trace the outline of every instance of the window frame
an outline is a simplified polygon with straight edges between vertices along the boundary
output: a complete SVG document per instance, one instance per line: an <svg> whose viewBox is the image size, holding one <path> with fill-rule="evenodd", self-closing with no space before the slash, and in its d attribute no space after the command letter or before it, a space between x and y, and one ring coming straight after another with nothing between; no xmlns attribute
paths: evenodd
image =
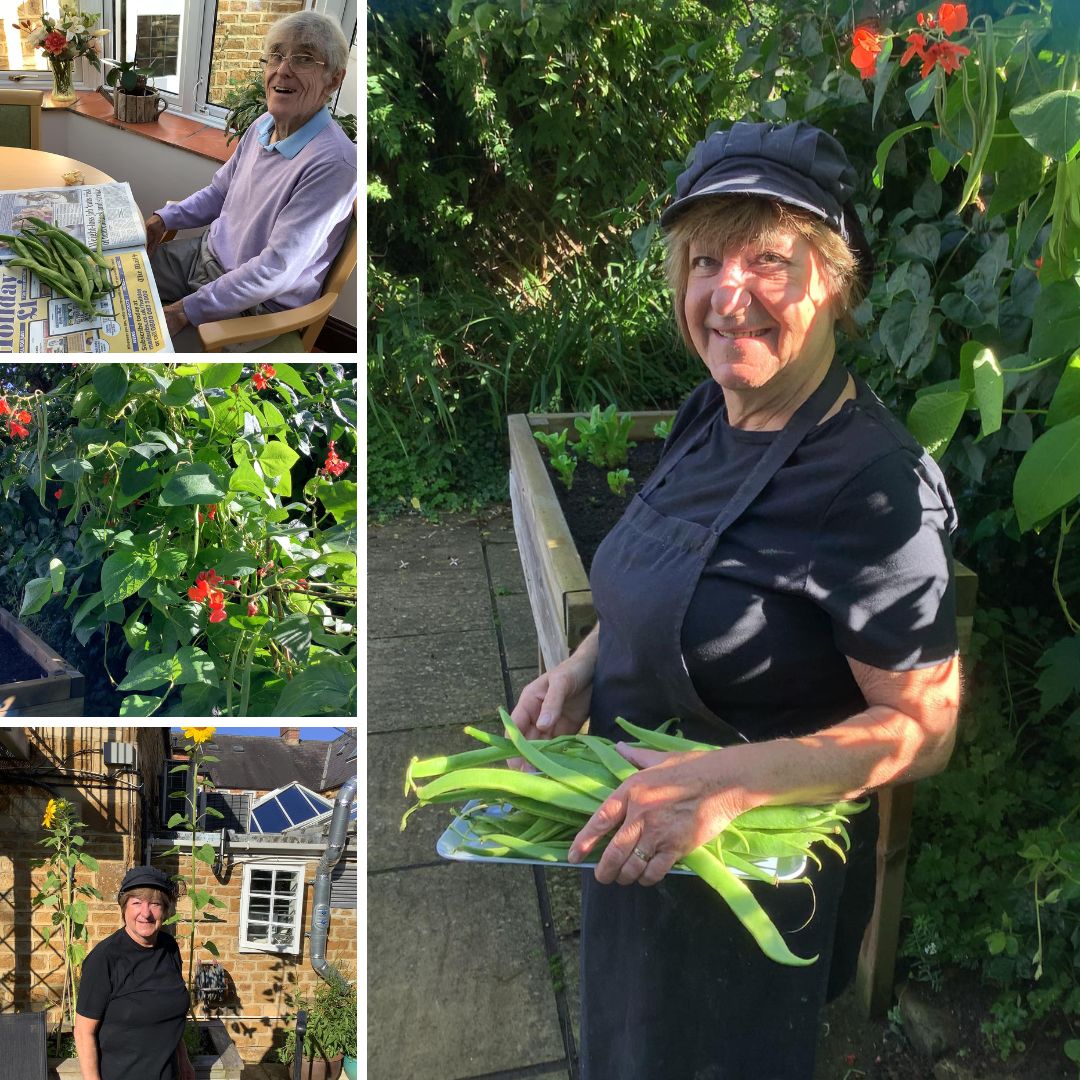
<svg viewBox="0 0 1080 1080"><path fill-rule="evenodd" d="M229 109L208 102L210 67L218 0L187 0L181 34L181 59L178 69L179 91L157 90L175 114L207 125L224 129ZM306 0L303 9L325 13L341 23L350 42L358 33L356 0ZM43 70L0 69L0 85L15 88L51 90L52 84L51 71L47 68ZM102 51L115 51L122 39L120 8L127 0L102 0L102 15L97 25L110 31ZM102 82L108 66L97 69L81 58L73 67L73 85L79 91L94 92ZM332 111L341 111L340 90L331 102Z"/></svg>
<svg viewBox="0 0 1080 1080"><path fill-rule="evenodd" d="M306 884L306 861L275 861L256 861L243 863L243 873L237 947L239 953L259 953L279 955L299 955L303 927L304 903ZM257 942L249 940L248 936L251 878L254 871L278 871L295 872L298 876L296 915L291 942L287 944L275 944L271 942ZM273 924L273 892L271 898L271 927Z"/></svg>

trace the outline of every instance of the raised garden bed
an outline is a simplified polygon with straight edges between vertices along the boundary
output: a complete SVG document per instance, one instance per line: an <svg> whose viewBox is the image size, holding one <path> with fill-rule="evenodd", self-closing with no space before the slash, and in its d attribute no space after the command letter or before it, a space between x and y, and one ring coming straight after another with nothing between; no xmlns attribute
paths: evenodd
<svg viewBox="0 0 1080 1080"><path fill-rule="evenodd" d="M23 717L84 716L84 677L4 608L0 608L0 717Z"/></svg>
<svg viewBox="0 0 1080 1080"><path fill-rule="evenodd" d="M509 484L515 532L539 644L541 670L549 670L566 658L594 626L595 618L586 570L534 433L570 430L570 441L575 441L574 420L578 414L516 414L508 417L511 466ZM859 1002L868 1015L882 1016L891 1003L914 790L914 784L901 784L879 791L880 831L877 852L877 889L874 911L862 945L856 986ZM970 569L956 563L957 629L961 654L970 644L978 579ZM673 416L670 412L633 412L630 439L639 443L655 442L654 425ZM584 510L594 528L606 531L617 519L625 502L610 505L610 520L600 521L606 501L597 486ZM651 470L640 466L641 476L631 471L637 488L642 485ZM579 474L591 468L582 463ZM575 487L582 483L575 473Z"/></svg>

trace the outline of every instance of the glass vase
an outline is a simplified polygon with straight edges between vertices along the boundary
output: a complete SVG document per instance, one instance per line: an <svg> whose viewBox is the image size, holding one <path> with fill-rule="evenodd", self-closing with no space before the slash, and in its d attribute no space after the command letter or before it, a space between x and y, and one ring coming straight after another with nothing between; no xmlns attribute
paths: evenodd
<svg viewBox="0 0 1080 1080"><path fill-rule="evenodd" d="M52 78L53 82L52 99L57 102L67 102L76 100L76 95L72 83L73 61L69 59L50 58L49 62L52 70Z"/></svg>

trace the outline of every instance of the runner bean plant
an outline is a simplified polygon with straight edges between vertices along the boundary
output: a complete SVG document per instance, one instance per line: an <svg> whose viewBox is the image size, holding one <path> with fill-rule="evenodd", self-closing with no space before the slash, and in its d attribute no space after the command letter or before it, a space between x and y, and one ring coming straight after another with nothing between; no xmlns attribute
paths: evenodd
<svg viewBox="0 0 1080 1080"><path fill-rule="evenodd" d="M191 1015L195 1021L193 989L195 976L195 949L200 927L219 921L203 913L208 907L224 909L228 906L200 884L200 863L204 868L202 873L211 884L213 877L208 873L215 860L214 848L209 842L198 843L199 794L214 787L213 782L200 772L205 764L218 761L217 757L206 752L204 745L214 736L214 727L187 727L182 730L185 740L183 746L189 760L170 769L170 773L188 773L189 781L183 791L170 793L170 798L184 799L184 808L172 814L167 823L168 828L188 833L187 871L172 875L189 901L187 913L178 911L164 921L166 926L184 922L187 926L188 956L186 968ZM216 943L208 937L200 945L216 958L220 955ZM162 857L183 853L185 849L178 843L162 853ZM205 815L221 819L225 815L208 805L204 810Z"/></svg>
<svg viewBox="0 0 1080 1080"><path fill-rule="evenodd" d="M356 456L356 370L333 364L310 365L217 363L175 364L80 363L51 390L22 400L7 394L14 430L10 447L0 446L0 494L15 500L25 488L57 516L57 534L75 536L64 557L24 546L11 552L9 560L31 555L37 575L24 582L20 615L32 615L57 596L72 613L72 633L84 646L92 636L122 634L129 649L124 670L103 672L124 697L120 715L210 716L356 714L357 486L351 472Z"/></svg>

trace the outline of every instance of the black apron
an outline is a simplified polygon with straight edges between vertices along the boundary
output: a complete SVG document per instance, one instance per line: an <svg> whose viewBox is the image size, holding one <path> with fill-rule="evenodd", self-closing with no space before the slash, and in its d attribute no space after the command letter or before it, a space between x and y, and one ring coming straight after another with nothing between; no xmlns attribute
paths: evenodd
<svg viewBox="0 0 1080 1080"><path fill-rule="evenodd" d="M831 967L834 984L849 979L873 900L874 850L877 832L876 806L853 819L847 868L833 853L824 852L822 871L810 863L807 872L813 884L774 887L752 881L749 886L797 956L820 955L817 964L795 968L769 961L716 893L694 876L670 875L654 887L599 885L590 871L583 876L581 954L581 1080L812 1080L819 1013L828 996ZM744 512L837 399L848 377L835 358L824 380L774 440L711 527L662 515L644 499L716 421L722 397L683 433L596 552L590 582L600 626L599 649L591 700L590 732L614 739L626 737L613 721L617 715L652 729L671 717L680 717L680 730L690 738L723 746L749 739L711 711L696 693L682 656L681 633L687 609L721 534ZM832 964L835 943L841 944L842 960Z"/></svg>

